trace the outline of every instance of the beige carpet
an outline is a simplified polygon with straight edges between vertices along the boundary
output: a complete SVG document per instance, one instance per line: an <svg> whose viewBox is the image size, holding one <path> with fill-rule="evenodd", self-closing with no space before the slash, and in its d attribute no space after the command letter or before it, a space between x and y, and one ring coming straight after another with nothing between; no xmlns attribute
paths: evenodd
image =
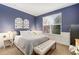
<svg viewBox="0 0 79 59"><path fill-rule="evenodd" d="M65 45L61 44L56 43L58 44L56 44L56 49L50 54L55 55L71 55L71 53L69 51L69 47Z"/></svg>
<svg viewBox="0 0 79 59"><path fill-rule="evenodd" d="M48 55L70 55L70 53L68 49L68 46L67 46L60 44L57 43L56 45L56 49L54 51L50 50L48 53ZM17 49L15 45L12 46L11 46L4 48L0 49L0 55L23 55L23 53L19 50Z"/></svg>
<svg viewBox="0 0 79 59"><path fill-rule="evenodd" d="M19 50L13 45L14 46L10 46L5 48L0 49L0 55L22 55L22 52Z"/></svg>

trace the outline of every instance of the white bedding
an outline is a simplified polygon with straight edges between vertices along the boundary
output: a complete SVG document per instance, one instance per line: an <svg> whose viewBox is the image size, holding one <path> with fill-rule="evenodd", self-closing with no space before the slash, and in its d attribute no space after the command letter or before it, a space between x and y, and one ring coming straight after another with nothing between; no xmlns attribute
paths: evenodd
<svg viewBox="0 0 79 59"><path fill-rule="evenodd" d="M29 35L25 35L21 36L23 35L19 36L16 36L14 42L14 43L23 53L28 55L32 54L33 50L33 47L38 45L45 41L49 40L48 39L45 35L41 34L42 35L38 35L34 34L36 35L31 34ZM27 32L27 34L28 34L28 33Z"/></svg>

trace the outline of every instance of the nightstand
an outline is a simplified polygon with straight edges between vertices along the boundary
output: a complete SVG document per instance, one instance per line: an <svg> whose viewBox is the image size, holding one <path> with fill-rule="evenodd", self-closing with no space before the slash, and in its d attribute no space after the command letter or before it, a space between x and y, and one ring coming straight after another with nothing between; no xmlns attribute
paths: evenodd
<svg viewBox="0 0 79 59"><path fill-rule="evenodd" d="M13 45L11 41L9 40L4 40L4 45L5 49L7 47L12 47Z"/></svg>
<svg viewBox="0 0 79 59"><path fill-rule="evenodd" d="M4 48L9 47L13 45L13 41L12 43L11 40L8 38L7 37L5 34L3 37L4 44Z"/></svg>

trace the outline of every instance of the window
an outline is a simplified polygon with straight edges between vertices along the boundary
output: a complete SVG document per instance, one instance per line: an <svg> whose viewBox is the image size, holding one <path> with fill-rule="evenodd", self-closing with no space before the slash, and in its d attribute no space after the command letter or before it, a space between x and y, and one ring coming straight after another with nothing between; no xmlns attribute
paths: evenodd
<svg viewBox="0 0 79 59"><path fill-rule="evenodd" d="M43 17L43 32L46 33L56 34L60 34L61 32L62 19L62 14L60 13L56 14L50 15L49 16Z"/></svg>

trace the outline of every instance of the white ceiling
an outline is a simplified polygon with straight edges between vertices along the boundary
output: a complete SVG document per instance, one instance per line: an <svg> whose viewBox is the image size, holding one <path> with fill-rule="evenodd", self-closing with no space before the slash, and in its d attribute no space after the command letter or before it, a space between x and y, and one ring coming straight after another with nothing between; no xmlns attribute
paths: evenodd
<svg viewBox="0 0 79 59"><path fill-rule="evenodd" d="M30 14L36 16L38 16L49 12L62 8L73 5L73 3L4 3L2 4L13 8L19 10Z"/></svg>

